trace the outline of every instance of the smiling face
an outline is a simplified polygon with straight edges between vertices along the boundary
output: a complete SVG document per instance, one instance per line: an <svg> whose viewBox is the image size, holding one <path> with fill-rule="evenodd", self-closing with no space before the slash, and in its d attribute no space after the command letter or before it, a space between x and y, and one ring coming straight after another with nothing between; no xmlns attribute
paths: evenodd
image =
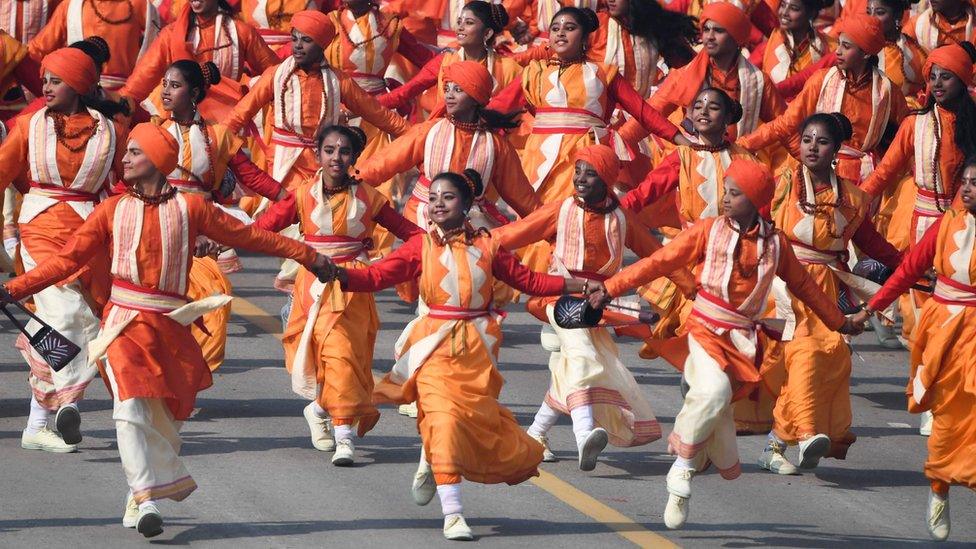
<svg viewBox="0 0 976 549"><path fill-rule="evenodd" d="M316 44L311 37L292 28L291 37L292 55L298 65L305 68L314 66L320 63L324 58L323 48Z"/></svg>
<svg viewBox="0 0 976 549"><path fill-rule="evenodd" d="M573 59L582 55L585 38L583 27L571 14L564 13L556 16L552 21L549 28L550 36L550 46L560 59Z"/></svg>
<svg viewBox="0 0 976 549"><path fill-rule="evenodd" d="M729 32L715 21L709 20L703 24L701 34L703 47L710 57L723 57L736 51L740 48Z"/></svg>
<svg viewBox="0 0 976 549"><path fill-rule="evenodd" d="M630 0L606 0L607 6L610 16L616 19L620 19L629 15L630 5Z"/></svg>
<svg viewBox="0 0 976 549"><path fill-rule="evenodd" d="M741 189L732 177L725 177L724 182L725 192L722 201L723 215L738 220L749 219L757 214L757 208L741 190Z"/></svg>
<svg viewBox="0 0 976 549"><path fill-rule="evenodd" d="M134 140L129 140L125 153L122 159L123 176L126 181L134 181L147 180L158 174L158 170L147 155L144 154L140 145Z"/></svg>
<svg viewBox="0 0 976 549"><path fill-rule="evenodd" d="M193 101L199 92L197 88L190 88L187 84L181 72L175 68L170 68L165 72L161 85L161 98L164 109L171 112L183 112L191 108Z"/></svg>
<svg viewBox="0 0 976 549"><path fill-rule="evenodd" d="M489 28L469 9L463 9L457 18L456 25L457 29L456 34L459 46L464 47L468 47L482 45L486 45L494 35L494 31Z"/></svg>
<svg viewBox="0 0 976 549"><path fill-rule="evenodd" d="M189 0L190 9L195 15L206 17L212 17L217 13L218 5L217 0Z"/></svg>
<svg viewBox="0 0 976 549"><path fill-rule="evenodd" d="M932 65L928 83L929 89L938 105L943 105L954 100L965 92L965 86L960 78L953 73L936 65Z"/></svg>
<svg viewBox="0 0 976 549"><path fill-rule="evenodd" d="M837 61L837 65L841 70L850 71L858 71L863 68L866 62L866 54L846 34L841 34L838 40L836 51Z"/></svg>
<svg viewBox="0 0 976 549"><path fill-rule="evenodd" d="M470 205L464 202L462 195L451 181L443 178L433 180L429 190L429 202L427 206L428 218L444 231L449 231L461 226L465 218L466 212Z"/></svg>
<svg viewBox="0 0 976 549"><path fill-rule="evenodd" d="M607 190L606 182L604 182L592 165L579 159L575 164L573 180L574 188L576 195L586 203L594 204L602 201L606 198Z"/></svg>
<svg viewBox="0 0 976 549"><path fill-rule="evenodd" d="M75 107L79 98L79 94L59 77L49 71L45 71L42 80L42 92L44 96L46 106L50 109L60 112L71 112Z"/></svg>
<svg viewBox="0 0 976 549"><path fill-rule="evenodd" d="M961 178L960 198L964 206L971 212L976 213L976 165L967 165L963 171Z"/></svg>
<svg viewBox="0 0 976 549"><path fill-rule="evenodd" d="M724 135L730 122L730 115L727 111L725 101L720 97L718 92L713 90L705 90L698 95L693 103L690 116L694 129L698 134L711 137L720 138Z"/></svg>
<svg viewBox="0 0 976 549"><path fill-rule="evenodd" d="M866 9L867 15L874 17L880 21L885 34L889 36L896 32L900 27L900 18L901 14L897 14L881 0L869 0Z"/></svg>
<svg viewBox="0 0 976 549"><path fill-rule="evenodd" d="M445 109L451 115L458 118L465 118L478 107L478 103L456 83L448 81L443 86Z"/></svg>
<svg viewBox="0 0 976 549"><path fill-rule="evenodd" d="M831 168L831 164L841 144L835 142L824 125L818 122L814 122L807 125L801 134L800 145L800 160L807 168L816 173L821 173Z"/></svg>
<svg viewBox="0 0 976 549"><path fill-rule="evenodd" d="M807 31L810 27L810 16L801 0L783 0L780 5L778 12L779 21L781 29L788 32L798 32Z"/></svg>
<svg viewBox="0 0 976 549"><path fill-rule="evenodd" d="M337 131L324 136L322 143L318 150L318 160L323 171L334 181L340 181L354 163L356 159L353 147L348 137Z"/></svg>

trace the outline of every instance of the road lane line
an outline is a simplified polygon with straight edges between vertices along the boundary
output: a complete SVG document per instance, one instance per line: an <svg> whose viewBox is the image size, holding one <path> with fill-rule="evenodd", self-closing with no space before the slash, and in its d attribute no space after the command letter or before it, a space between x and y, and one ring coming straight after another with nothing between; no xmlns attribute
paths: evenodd
<svg viewBox="0 0 976 549"><path fill-rule="evenodd" d="M680 547L662 536L649 530L640 524L549 472L540 469L540 476L530 479L533 484L579 512L601 524L622 537L640 547L667 548ZM281 323L279 318L271 315L247 299L235 297L232 303L232 313L242 318L261 330L279 339L281 338Z"/></svg>

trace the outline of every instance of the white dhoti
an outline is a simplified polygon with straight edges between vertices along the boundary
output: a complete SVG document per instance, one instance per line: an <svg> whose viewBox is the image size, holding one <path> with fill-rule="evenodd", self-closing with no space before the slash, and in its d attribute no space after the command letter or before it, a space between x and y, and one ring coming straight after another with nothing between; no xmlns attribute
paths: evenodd
<svg viewBox="0 0 976 549"><path fill-rule="evenodd" d="M729 378L716 361L692 336L688 334L689 354L684 366L684 376L690 388L684 399L683 405L676 417L673 431L669 438L669 452L691 461L696 471L704 471L711 463L716 466L724 479L736 479L742 473L736 442L736 432L731 401L733 389Z"/></svg>
<svg viewBox="0 0 976 549"><path fill-rule="evenodd" d="M97 373L96 367L88 363L87 344L99 333L99 321L92 311L82 292L80 283L75 281L63 286L50 286L34 294L33 298L36 308L36 315L81 348L81 352L66 366L58 372L53 371L40 355L29 345L27 338L22 335L17 339L16 346L21 352L30 367L29 383L35 399L46 409L56 411L62 406L82 400L85 389ZM36 263L29 253L26 246L22 246L21 251L25 270L30 271L36 267ZM34 333L40 326L32 320L27 326L30 333Z"/></svg>
<svg viewBox="0 0 976 549"><path fill-rule="evenodd" d="M551 408L569 415L573 409L584 406L590 407L595 425L606 429L611 444L620 447L639 446L661 438L661 428L633 376L620 360L617 346L605 328L578 329L565 330L557 326L553 316L553 305L547 306L547 315L560 343L560 350L551 354L549 363L551 382L545 401Z"/></svg>
<svg viewBox="0 0 976 549"><path fill-rule="evenodd" d="M133 398L122 401L118 399L119 391L111 367L106 362L106 373L111 383L113 395L113 419L116 424L118 448L127 483L137 504L152 500L170 499L180 502L196 489L197 485L188 472L179 456L181 441L179 434L182 422L174 420L172 414L162 399Z"/></svg>

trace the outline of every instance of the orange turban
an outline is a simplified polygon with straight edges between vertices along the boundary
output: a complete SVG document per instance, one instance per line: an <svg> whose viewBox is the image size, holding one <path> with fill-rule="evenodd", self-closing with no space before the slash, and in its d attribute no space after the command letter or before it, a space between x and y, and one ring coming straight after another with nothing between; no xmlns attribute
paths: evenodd
<svg viewBox="0 0 976 549"><path fill-rule="evenodd" d="M775 185L771 174L765 165L755 161L742 158L734 158L725 172L725 176L732 179L755 206L759 211L769 206L773 199Z"/></svg>
<svg viewBox="0 0 976 549"><path fill-rule="evenodd" d="M961 79L964 84L968 85L973 79L973 64L967 51L961 46L957 44L952 44L939 47L933 50L929 55L922 71L927 81L933 65L937 65L942 68L951 72Z"/></svg>
<svg viewBox="0 0 976 549"><path fill-rule="evenodd" d="M160 172L167 175L177 167L179 146L174 138L165 130L153 123L140 123L133 127L129 134L129 140L137 143L143 152L147 156Z"/></svg>
<svg viewBox="0 0 976 549"><path fill-rule="evenodd" d="M91 91L94 86L98 81L97 70L91 57L79 49L73 48L61 48L50 53L43 58L41 65L41 77L43 77L46 70L57 76L70 87L79 94L85 94Z"/></svg>
<svg viewBox="0 0 976 549"><path fill-rule="evenodd" d="M575 161L582 161L590 164L608 187L614 186L617 182L620 169L620 161L615 151L607 145L595 144L577 150L575 157Z"/></svg>
<svg viewBox="0 0 976 549"><path fill-rule="evenodd" d="M321 12L313 10L306 10L295 13L292 17L291 24L292 28L312 38L315 43L324 49L331 43L335 36L336 30L333 24L328 16Z"/></svg>
<svg viewBox="0 0 976 549"><path fill-rule="evenodd" d="M490 99L493 86L492 77L484 65L474 61L461 61L446 65L443 69L443 80L453 82L457 84L480 105L486 105Z"/></svg>
<svg viewBox="0 0 976 549"><path fill-rule="evenodd" d="M743 46L747 44L750 37L752 26L746 13L734 5L730 3L722 1L707 3L702 11L700 19L702 26L708 21L712 20L720 26L728 31L738 45Z"/></svg>
<svg viewBox="0 0 976 549"><path fill-rule="evenodd" d="M886 41L883 28L880 22L877 18L864 14L858 14L843 19L838 26L838 34L845 34L863 51L868 55L876 55L884 48Z"/></svg>

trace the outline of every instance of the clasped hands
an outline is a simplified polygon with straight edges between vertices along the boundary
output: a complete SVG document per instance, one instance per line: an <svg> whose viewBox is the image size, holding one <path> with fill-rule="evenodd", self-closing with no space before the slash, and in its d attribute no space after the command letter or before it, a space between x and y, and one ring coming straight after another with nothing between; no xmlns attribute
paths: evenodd
<svg viewBox="0 0 976 549"><path fill-rule="evenodd" d="M317 254L316 259L308 269L322 282L325 283L340 279L341 273L343 269L339 267L329 258L322 254Z"/></svg>

